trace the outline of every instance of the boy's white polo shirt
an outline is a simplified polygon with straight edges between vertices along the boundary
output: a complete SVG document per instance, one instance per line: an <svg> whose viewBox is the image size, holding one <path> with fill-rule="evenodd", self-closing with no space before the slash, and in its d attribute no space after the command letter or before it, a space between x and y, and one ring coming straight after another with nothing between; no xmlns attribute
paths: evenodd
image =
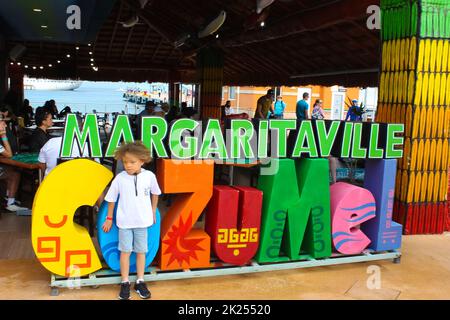
<svg viewBox="0 0 450 320"><path fill-rule="evenodd" d="M130 175L125 171L118 174L114 179L106 195L105 200L109 202L116 202L120 195L116 216L116 223L118 227L122 229L143 228L150 227L153 223L153 215L151 199L151 195L160 195L161 191L157 182L156 176L150 171L142 169L140 173L136 175Z"/></svg>

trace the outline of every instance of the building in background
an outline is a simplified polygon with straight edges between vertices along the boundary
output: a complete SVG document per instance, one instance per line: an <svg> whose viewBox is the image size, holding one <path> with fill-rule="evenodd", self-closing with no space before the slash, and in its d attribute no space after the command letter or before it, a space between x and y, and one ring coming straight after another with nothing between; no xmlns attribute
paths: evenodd
<svg viewBox="0 0 450 320"><path fill-rule="evenodd" d="M302 99L303 93L307 92L311 95L308 102L310 105L310 114L313 106L316 99L321 99L323 102L323 107L326 119L334 119L332 120L344 119L348 110L348 105L352 99L357 99L365 105L368 113L364 116L364 120L370 121L374 119L376 109L378 92L377 88L368 88L364 89L356 88L346 88L339 86L326 87L322 86L288 87L273 87L276 93L275 96L281 95L287 106L285 112L285 118L295 118L296 105L298 101ZM224 86L222 93L222 104L230 100L233 112L236 113L246 112L252 117L255 111L257 100L267 92L270 87L242 87Z"/></svg>

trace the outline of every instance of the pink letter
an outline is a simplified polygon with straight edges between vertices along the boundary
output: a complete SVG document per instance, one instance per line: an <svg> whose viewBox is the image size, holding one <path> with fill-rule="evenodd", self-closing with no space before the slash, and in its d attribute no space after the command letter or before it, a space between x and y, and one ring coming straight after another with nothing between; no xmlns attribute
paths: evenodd
<svg viewBox="0 0 450 320"><path fill-rule="evenodd" d="M362 223L375 217L376 205L374 197L369 190L346 183L339 182L330 187L331 201L332 233L333 243L336 250L343 254L357 254L362 252L369 245L371 241L359 228Z"/></svg>

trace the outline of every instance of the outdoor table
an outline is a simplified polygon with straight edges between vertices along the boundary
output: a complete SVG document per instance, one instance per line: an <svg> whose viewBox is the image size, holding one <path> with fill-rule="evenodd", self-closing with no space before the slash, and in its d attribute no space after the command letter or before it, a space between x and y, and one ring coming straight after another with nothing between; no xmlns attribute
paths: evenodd
<svg viewBox="0 0 450 320"><path fill-rule="evenodd" d="M43 174L42 169L37 159L38 154L19 154L12 157L13 158L0 157L0 164L8 165L17 168L33 171L38 169L38 174L39 184L41 184ZM26 210L22 211L17 211L16 214L19 215L31 215L31 210Z"/></svg>
<svg viewBox="0 0 450 320"><path fill-rule="evenodd" d="M39 174L39 185L42 181L42 169L37 159L38 154L33 154L27 153L29 154L22 153L24 154L19 154L12 157L13 158L0 157L0 164L10 165L10 166L23 169L29 170L31 171L38 170Z"/></svg>

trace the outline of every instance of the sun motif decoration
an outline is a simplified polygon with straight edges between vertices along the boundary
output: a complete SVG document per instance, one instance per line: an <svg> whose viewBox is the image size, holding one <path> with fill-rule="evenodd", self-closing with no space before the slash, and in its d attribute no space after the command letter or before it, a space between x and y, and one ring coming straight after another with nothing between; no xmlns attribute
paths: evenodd
<svg viewBox="0 0 450 320"><path fill-rule="evenodd" d="M184 217L180 216L178 224L174 224L171 229L167 234L167 239L161 242L167 246L164 255L171 255L167 264L169 266L172 262L177 261L180 267L182 266L183 262L189 263L191 258L197 260L198 260L196 252L199 251L205 251L198 244L205 239L187 239L186 237L190 230L192 226L192 211L187 218L186 222L183 222L183 218Z"/></svg>

